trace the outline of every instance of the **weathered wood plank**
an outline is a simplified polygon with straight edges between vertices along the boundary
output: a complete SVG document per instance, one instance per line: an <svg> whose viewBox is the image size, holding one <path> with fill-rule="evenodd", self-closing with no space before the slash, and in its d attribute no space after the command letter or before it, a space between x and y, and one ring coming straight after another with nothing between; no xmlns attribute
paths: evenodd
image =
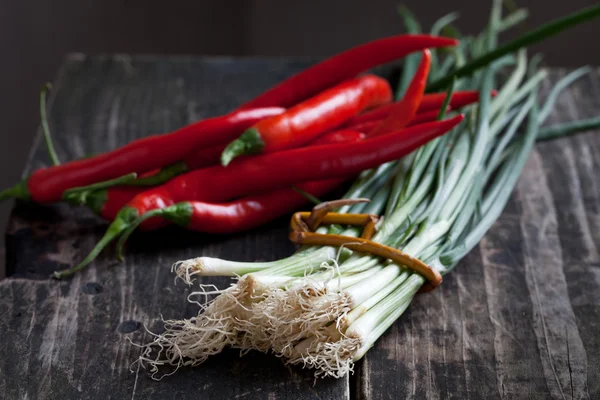
<svg viewBox="0 0 600 400"><path fill-rule="evenodd" d="M569 298L563 268L561 243L558 238L556 216L550 192L541 165L541 158L538 152L534 152L517 189L522 208L520 225L524 240L525 270L527 284L534 311L533 318L534 329L546 382L551 394L555 398L588 398L587 388L586 353L583 347Z"/></svg>
<svg viewBox="0 0 600 400"><path fill-rule="evenodd" d="M514 228L519 226L520 217L519 202L513 198L509 202L502 216L481 242L480 247L482 256L481 261L484 268L489 319L493 324L495 338L493 352L496 358L497 392L502 398L513 398L519 396L527 398L546 398L548 394L545 382L539 376L542 367L532 321L533 307L527 295L528 289L525 278L523 234ZM484 314L479 319L487 319Z"/></svg>
<svg viewBox="0 0 600 400"><path fill-rule="evenodd" d="M598 194L597 178L600 167L599 158L600 142L596 131L567 140L563 139L540 146L540 150L545 155L542 159L544 169L556 212L557 230L562 250L562 260L569 298L586 356L587 375L585 393L590 398L597 398L600 394L600 339L598 335L600 328L600 278L598 240L600 198ZM600 88L598 70L594 74L585 78L571 91L561 98L557 112L551 117L555 120L566 120L598 115ZM571 344L572 335L568 337ZM567 340L565 332L563 340Z"/></svg>
<svg viewBox="0 0 600 400"><path fill-rule="evenodd" d="M357 367L356 383L358 399L406 398L520 398L535 399L558 398L599 398L600 314L600 276L598 248L600 244L600 192L597 181L600 170L600 139L596 132L537 146L513 195L502 215L475 250L464 259L437 292L418 296L405 314L380 340ZM560 97L551 124L600 114L600 71L596 70L591 76L577 82L574 87ZM567 71L557 71L544 83L544 92Z"/></svg>
<svg viewBox="0 0 600 400"><path fill-rule="evenodd" d="M174 228L151 234L136 235L130 243L126 262L111 266L114 256L108 250L89 268L69 280L59 282L48 280L49 273L79 261L91 249L106 226L87 210L62 204L42 207L19 203L13 212L7 237L9 279L0 282L0 331L4 339L0 344L0 392L10 398L49 399L65 398L98 399L144 399L201 397L209 399L244 398L344 399L349 397L348 380L323 380L313 386L312 373L296 368L288 368L276 357L252 353L242 358L232 351L217 357L198 368L182 370L176 375L156 383L136 367L130 372L131 363L137 359L140 349L129 342L144 343L150 339L142 325L154 331L161 331L160 315L168 318L190 317L198 311L186 301L189 288L174 284L170 265L177 260L202 254L244 260L264 260L281 258L292 252L293 247L286 238L287 222L282 219L251 233L227 236L193 234ZM226 112L272 84L306 66L308 62L251 59L234 61L224 58L89 57L77 56L69 59L63 67L52 102L51 125L60 159L65 160L107 150L141 136L168 131L200 118ZM49 163L39 139L25 172ZM230 280L223 278L209 281L226 287Z"/></svg>

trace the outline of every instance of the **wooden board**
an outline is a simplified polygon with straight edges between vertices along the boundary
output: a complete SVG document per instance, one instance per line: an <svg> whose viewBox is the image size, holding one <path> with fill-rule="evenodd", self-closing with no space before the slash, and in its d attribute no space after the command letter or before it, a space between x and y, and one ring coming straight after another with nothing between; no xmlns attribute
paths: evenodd
<svg viewBox="0 0 600 400"><path fill-rule="evenodd" d="M288 255L294 249L286 239L286 218L252 232L225 237L189 233L178 229L134 236L123 264L114 265L110 251L72 280L57 282L46 279L51 271L71 265L87 253L106 226L86 210L61 204L45 207L17 203L10 220L7 237L7 262L9 278L0 282L0 393L8 398L49 399L268 398L321 399L438 398L598 398L600 394L600 256L600 191L595 178L600 172L600 139L592 133L537 146L505 212L478 247L466 257L438 290L420 297L356 367L355 374L346 379L313 381L310 372L284 366L278 358L254 353L240 358L236 352L228 352L195 369L186 369L160 382L152 381L144 372L130 366L140 351L128 341L141 344L150 338L141 325L158 330L161 316L174 319L193 315L196 310L185 301L190 289L174 282L169 266L176 260L201 255L243 260L271 260ZM51 103L51 123L61 160L103 151L147 134L166 131L203 117L226 112L280 79L308 65L308 61L212 58L98 57L70 56L60 71ZM561 97L552 123L600 113L600 79L597 71ZM25 173L48 163L38 137ZM221 277L211 281L223 286L229 281ZM554 71L552 81L565 71Z"/></svg>

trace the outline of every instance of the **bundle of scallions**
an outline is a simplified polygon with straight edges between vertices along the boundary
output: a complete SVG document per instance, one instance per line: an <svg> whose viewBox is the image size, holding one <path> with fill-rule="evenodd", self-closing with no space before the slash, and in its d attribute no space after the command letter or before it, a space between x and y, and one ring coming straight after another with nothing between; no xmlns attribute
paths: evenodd
<svg viewBox="0 0 600 400"><path fill-rule="evenodd" d="M370 213L384 216L373 240L396 248L423 261L445 275L474 247L500 215L536 141L600 126L599 119L575 122L559 126L541 127L547 118L560 91L587 72L587 68L578 69L558 82L540 107L537 92L546 72L538 68L539 57L528 60L524 47L533 41L526 35L504 46L497 47L498 34L523 21L528 14L522 9L503 17L501 1L493 1L489 26L477 37L462 37L460 47L450 52L434 54L431 77L433 87L442 85L452 90L476 89L481 92L480 103L465 110L465 121L448 134L429 143L405 158L362 173L346 194L346 198L368 197L369 203L342 207L338 213ZM139 361L156 375L161 365L182 366L199 364L227 347L275 353L289 363L314 368L316 376L343 377L404 312L426 280L422 276L390 261L340 248L312 246L303 248L290 257L278 261L255 263L201 257L176 263L173 270L190 285L200 276L236 276L236 283L223 290L205 284L189 297L200 306L199 314L191 319L166 321L164 333L154 335L154 341L147 345ZM406 58L398 93L402 94L419 61L418 56ZM443 17L434 24L431 33L450 32L457 15L453 13ZM360 229L340 226L320 227L319 232L331 232L355 237L360 235ZM401 13L410 32L420 31L417 21L406 10ZM549 32L545 26L535 31L536 40L557 30ZM579 13L597 16L599 10L597 6ZM493 88L499 89L496 97L489 96ZM204 296L211 296L211 301L200 301Z"/></svg>

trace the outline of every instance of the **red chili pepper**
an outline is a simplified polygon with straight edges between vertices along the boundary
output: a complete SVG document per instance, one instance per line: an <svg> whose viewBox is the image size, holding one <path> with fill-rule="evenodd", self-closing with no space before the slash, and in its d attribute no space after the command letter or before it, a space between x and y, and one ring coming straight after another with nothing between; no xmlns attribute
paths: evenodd
<svg viewBox="0 0 600 400"><path fill-rule="evenodd" d="M276 190L262 194L241 198L230 202L222 203L210 203L199 201L191 201L181 202L165 208L153 210L143 215L138 222L142 222L149 218L160 217L176 223L188 229L208 233L233 233L258 227L279 217L292 212L307 202L307 198L293 189L286 188ZM299 189L313 196L319 197L334 189L344 182L344 178L309 182L298 185Z"/></svg>
<svg viewBox="0 0 600 400"><path fill-rule="evenodd" d="M120 209L124 206L137 195L149 189L148 187L138 186L114 186L105 189L85 191L78 193L75 197L70 199L73 203L80 205L85 205L104 218L111 221L114 220ZM367 136L363 133L369 130L379 121L374 121L361 124L366 130L360 131L361 125L356 126L357 130L346 129L331 132L323 135L309 144L312 145L318 145L339 143L346 142L355 142L363 139ZM200 151L187 157L185 161L185 169L192 170L204 167L217 165L219 160L220 155L225 145L217 145ZM142 175L142 178L152 176L152 172ZM154 174L159 171L153 171Z"/></svg>
<svg viewBox="0 0 600 400"><path fill-rule="evenodd" d="M141 173L172 164L183 159L193 148L212 145L234 139L241 132L262 119L280 114L285 110L278 108L262 108L238 111L222 116L203 120L182 128L170 134L156 135L137 140L118 149L96 156L37 170L27 179L0 194L0 199L11 197L34 200L39 203L59 202L66 190L108 180L134 172Z"/></svg>
<svg viewBox="0 0 600 400"><path fill-rule="evenodd" d="M307 203L307 199L303 195L292 189L280 189L269 193L243 198L229 203L215 204L195 201L189 203L192 209L188 223L185 227L192 230L210 233L231 233L254 228L287 214ZM336 188L345 180L341 179L332 179L334 180L315 181L297 185L300 189L314 196L319 197ZM167 210L163 216L176 221L180 216L170 216Z"/></svg>
<svg viewBox="0 0 600 400"><path fill-rule="evenodd" d="M107 230L105 235L84 261L75 267L65 271L55 272L54 276L58 278L71 274L85 267L109 243L132 226L137 225L138 218L153 210L162 209L183 201L221 202L238 197L284 188L297 183L317 180L342 179L386 162L400 158L426 143L450 130L463 120L463 114L446 120L427 123L404 129L400 131L357 142L305 147L267 154L238 160L229 167L216 166L193 171L176 177L163 185L148 190L138 195L122 208ZM158 229L168 222L159 218L150 218L141 225L145 229Z"/></svg>
<svg viewBox="0 0 600 400"><path fill-rule="evenodd" d="M152 210L142 216L120 236L117 246L117 258L122 261L123 248L130 235L137 229L139 225L149 218L160 217L179 225L189 230L215 234L224 234L238 232L255 228L294 211L307 202L307 198L296 190L290 189L280 189L268 193L242 198L226 203L210 203L198 201L191 201L181 202L165 208ZM296 187L310 196L319 197L339 186L345 180L339 179L308 182Z"/></svg>
<svg viewBox="0 0 600 400"><path fill-rule="evenodd" d="M243 154L268 153L300 146L309 142L323 133L339 126L347 120L362 111L382 105L390 102L392 98L392 91L387 81L374 75L367 75L346 81L290 108L284 113L274 117L262 120L246 131L242 135L227 146L222 155L222 164L227 165L236 157Z"/></svg>
<svg viewBox="0 0 600 400"><path fill-rule="evenodd" d="M376 120L381 120L389 115L391 109L393 109L398 102L394 103L388 104L379 107L373 110L354 117L347 121L343 126L350 126L365 122ZM479 101L479 91L459 91L453 93L449 106L452 110L456 110L468 105ZM440 93L425 94L417 111L417 115L422 113L440 109L445 101L446 92ZM491 94L493 96L497 95L497 91L493 90Z"/></svg>
<svg viewBox="0 0 600 400"><path fill-rule="evenodd" d="M387 118L370 132L368 136L372 137L405 127L413 120L419 108L423 98L431 63L431 53L428 49L422 51L422 59L408 87L404 96L401 101L394 103Z"/></svg>
<svg viewBox="0 0 600 400"><path fill-rule="evenodd" d="M309 98L322 91L372 68L403 57L413 52L429 48L454 46L459 42L454 39L427 35L398 35L376 40L360 45L333 56L285 80L242 106L241 108L274 106L289 107Z"/></svg>

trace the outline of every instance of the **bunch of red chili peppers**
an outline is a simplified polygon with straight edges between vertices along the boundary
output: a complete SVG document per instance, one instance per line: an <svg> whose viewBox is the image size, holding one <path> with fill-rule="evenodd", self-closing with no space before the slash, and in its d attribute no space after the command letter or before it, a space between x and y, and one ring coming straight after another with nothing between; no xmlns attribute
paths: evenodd
<svg viewBox="0 0 600 400"><path fill-rule="evenodd" d="M252 228L294 211L307 201L303 191L313 196L322 196L362 171L402 157L429 141L449 131L462 120L462 114L442 121L436 119L444 103L454 110L478 100L478 92L455 92L448 100L445 93L424 94L430 65L430 52L426 49L456 45L456 40L426 35L399 35L374 41L340 53L291 77L228 114L200 121L168 134L146 137L104 154L38 170L24 181L0 194L0 198L13 197L46 203L64 200L85 205L112 222L106 234L86 259L72 269L54 273L59 279L87 266L108 243L121 236L121 244L138 224L142 229L155 229L172 222L193 230L216 233L228 233ZM373 67L405 56L416 51L422 51L422 60L403 98L392 104L392 91L387 81L374 75L358 75Z"/></svg>

